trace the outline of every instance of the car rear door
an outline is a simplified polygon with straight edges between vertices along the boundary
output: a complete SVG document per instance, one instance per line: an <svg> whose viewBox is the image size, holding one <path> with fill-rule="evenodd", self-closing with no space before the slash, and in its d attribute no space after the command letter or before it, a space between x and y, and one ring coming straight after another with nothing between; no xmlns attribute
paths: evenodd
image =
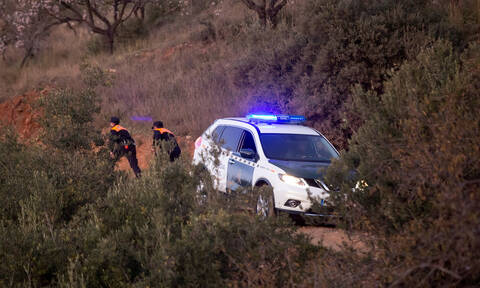
<svg viewBox="0 0 480 288"><path fill-rule="evenodd" d="M220 191L226 192L227 184L227 172L229 163L228 163L232 153L238 150L238 146L242 136L243 129L237 127L231 126L226 125L219 139L219 143L221 147L221 152L218 158L218 166L216 175L218 180L217 186Z"/></svg>
<svg viewBox="0 0 480 288"><path fill-rule="evenodd" d="M243 129L239 145L237 151L231 153L228 162L227 177L227 181L226 185L227 191L237 191L252 186L252 182L254 170L258 157L255 141L253 136L251 132L247 130ZM240 153L240 149L252 149L255 153L255 158L249 158L243 157Z"/></svg>

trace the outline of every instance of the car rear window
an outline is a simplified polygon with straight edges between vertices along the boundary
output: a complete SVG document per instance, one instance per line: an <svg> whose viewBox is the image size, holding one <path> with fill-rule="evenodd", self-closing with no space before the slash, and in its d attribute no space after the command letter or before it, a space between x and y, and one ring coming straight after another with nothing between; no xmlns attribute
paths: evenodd
<svg viewBox="0 0 480 288"><path fill-rule="evenodd" d="M216 127L214 131L212 132L211 136L213 141L217 144L221 143L220 142L220 136L221 136L223 131L225 127L226 126L221 125L217 127Z"/></svg>

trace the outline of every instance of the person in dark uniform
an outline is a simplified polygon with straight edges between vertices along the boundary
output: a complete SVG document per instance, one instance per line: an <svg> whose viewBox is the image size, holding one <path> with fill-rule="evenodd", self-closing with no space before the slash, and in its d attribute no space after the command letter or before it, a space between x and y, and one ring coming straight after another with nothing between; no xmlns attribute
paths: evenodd
<svg viewBox="0 0 480 288"><path fill-rule="evenodd" d="M157 121L153 123L153 143L152 148L156 153L156 149L167 149L167 153L169 154L170 162L172 162L180 156L181 150L177 142L173 133L169 130L163 127L163 121Z"/></svg>
<svg viewBox="0 0 480 288"><path fill-rule="evenodd" d="M110 150L110 154L117 162L121 157L126 156L132 169L135 174L137 178L141 176L141 171L138 165L138 161L136 155L136 149L135 142L128 131L123 127L119 125L120 121L118 117L111 117L110 122L110 137L109 142Z"/></svg>

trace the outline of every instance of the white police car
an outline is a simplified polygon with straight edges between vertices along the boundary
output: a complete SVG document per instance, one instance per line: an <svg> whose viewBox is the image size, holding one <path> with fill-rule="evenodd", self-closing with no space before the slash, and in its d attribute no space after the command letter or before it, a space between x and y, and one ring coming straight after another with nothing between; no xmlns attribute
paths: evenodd
<svg viewBox="0 0 480 288"><path fill-rule="evenodd" d="M257 187L267 185L273 187L273 195L267 197L260 195L257 200L256 213L263 216L269 216L278 210L310 216L317 216L310 209L312 204L309 198L309 193L323 204L325 199L329 196L328 189L322 181L322 175L330 163L332 158L338 158L339 154L333 146L324 136L314 129L299 124L306 120L304 116L288 115L259 115L251 114L243 118L232 118L218 119L195 141L194 164L203 163L210 173L214 176L216 188L223 192L233 191L247 187Z"/></svg>

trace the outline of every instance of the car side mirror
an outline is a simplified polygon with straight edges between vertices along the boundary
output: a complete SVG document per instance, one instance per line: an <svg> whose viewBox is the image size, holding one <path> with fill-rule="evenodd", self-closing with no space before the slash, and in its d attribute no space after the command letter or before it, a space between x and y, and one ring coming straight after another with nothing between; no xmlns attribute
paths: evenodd
<svg viewBox="0 0 480 288"><path fill-rule="evenodd" d="M256 157L256 153L252 150L254 149L247 148L239 150L241 157L249 159L255 159Z"/></svg>

